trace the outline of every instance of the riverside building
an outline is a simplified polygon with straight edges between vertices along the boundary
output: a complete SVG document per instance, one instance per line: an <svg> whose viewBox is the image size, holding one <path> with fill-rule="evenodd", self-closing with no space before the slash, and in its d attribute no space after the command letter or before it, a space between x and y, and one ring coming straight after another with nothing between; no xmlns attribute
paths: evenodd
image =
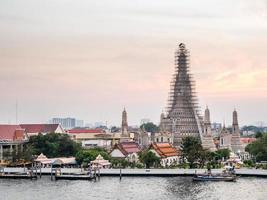
<svg viewBox="0 0 267 200"><path fill-rule="evenodd" d="M0 125L0 163L4 162L4 160L7 160L11 158L12 156L13 151L17 151L15 152L21 151L22 153L23 149L23 144L27 142L28 141L28 137L26 131L25 133L25 129L21 128L21 126L17 125Z"/></svg>

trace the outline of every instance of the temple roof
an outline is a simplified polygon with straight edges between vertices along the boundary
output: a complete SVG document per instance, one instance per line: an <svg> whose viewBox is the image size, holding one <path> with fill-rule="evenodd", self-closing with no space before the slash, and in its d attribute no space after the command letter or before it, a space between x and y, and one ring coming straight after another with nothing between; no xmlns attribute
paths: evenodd
<svg viewBox="0 0 267 200"><path fill-rule="evenodd" d="M122 142L120 143L115 145L114 148L115 150L116 148L119 149L126 157L129 154L133 153L137 153L141 150L138 144L134 142Z"/></svg>
<svg viewBox="0 0 267 200"><path fill-rule="evenodd" d="M171 145L172 144L166 143L152 143L149 149L154 149L162 159L163 158L174 156L178 156L182 153Z"/></svg>
<svg viewBox="0 0 267 200"><path fill-rule="evenodd" d="M54 133L60 125L58 124L20 124L21 127L28 133Z"/></svg>

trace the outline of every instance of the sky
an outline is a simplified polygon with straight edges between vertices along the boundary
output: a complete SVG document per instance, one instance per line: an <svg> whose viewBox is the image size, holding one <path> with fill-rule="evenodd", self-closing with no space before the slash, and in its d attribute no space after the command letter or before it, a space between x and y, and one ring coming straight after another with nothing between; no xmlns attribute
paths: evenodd
<svg viewBox="0 0 267 200"><path fill-rule="evenodd" d="M172 75L174 71L174 53L179 43L184 42L191 53L191 72L193 73L200 106L203 113L207 104L210 109L212 122L224 122L229 126L232 122L232 113L235 108L238 112L240 125L267 123L267 0L178 0L72 0L0 0L0 123L16 123L16 100L18 107L18 123L43 123L54 117L74 117L91 123L101 121L111 125L120 125L123 107L128 111L128 124L139 125L141 119L148 118L155 123L159 122L160 114L166 105Z"/></svg>

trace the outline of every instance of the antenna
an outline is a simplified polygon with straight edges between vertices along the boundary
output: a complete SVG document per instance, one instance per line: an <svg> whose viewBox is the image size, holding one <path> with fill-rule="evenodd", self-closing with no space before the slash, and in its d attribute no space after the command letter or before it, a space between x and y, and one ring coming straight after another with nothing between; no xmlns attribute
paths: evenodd
<svg viewBox="0 0 267 200"><path fill-rule="evenodd" d="M18 124L18 102L16 98L16 124Z"/></svg>

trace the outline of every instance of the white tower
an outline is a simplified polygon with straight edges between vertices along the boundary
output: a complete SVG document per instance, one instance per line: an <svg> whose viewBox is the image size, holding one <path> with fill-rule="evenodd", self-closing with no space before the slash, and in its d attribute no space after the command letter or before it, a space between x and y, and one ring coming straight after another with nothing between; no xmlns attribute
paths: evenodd
<svg viewBox="0 0 267 200"><path fill-rule="evenodd" d="M122 122L121 129L122 137L129 137L128 128L127 115L127 111L126 113L125 107L122 113Z"/></svg>
<svg viewBox="0 0 267 200"><path fill-rule="evenodd" d="M234 109L233 116L232 132L231 143L231 148L234 153L237 153L244 152L244 149L240 141L240 132L239 128L238 121L237 111L235 110Z"/></svg>
<svg viewBox="0 0 267 200"><path fill-rule="evenodd" d="M211 128L210 116L210 112L208 108L208 106L205 111L204 122L204 124L203 129L204 127L202 138L201 136L202 144L203 148L208 149L211 151L216 151L216 148L213 140Z"/></svg>

